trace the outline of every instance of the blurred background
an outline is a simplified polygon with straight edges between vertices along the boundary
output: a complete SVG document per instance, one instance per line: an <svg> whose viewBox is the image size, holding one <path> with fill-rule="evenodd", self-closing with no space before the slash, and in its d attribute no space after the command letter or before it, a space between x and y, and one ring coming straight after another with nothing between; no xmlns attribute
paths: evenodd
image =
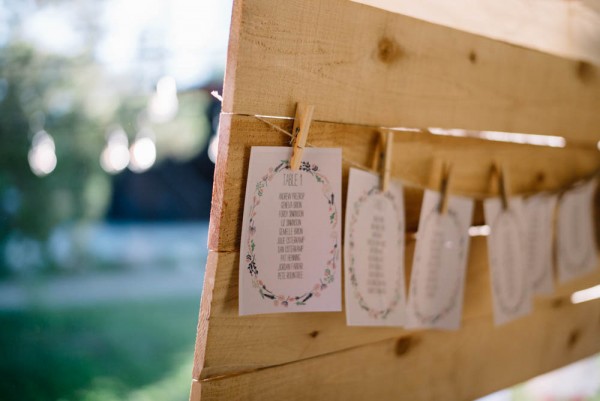
<svg viewBox="0 0 600 401"><path fill-rule="evenodd" d="M209 94L222 85L232 0L92 0L68 1L0 0L0 400L187 400L200 295L202 285L216 144L213 140L221 104Z"/></svg>
<svg viewBox="0 0 600 401"><path fill-rule="evenodd" d="M188 400L193 351L206 251L208 218L217 143L215 139L220 104L209 92L221 89L232 0L0 0L0 400L112 401L117 400ZM554 374L488 397L494 400L600 400L600 362L595 357Z"/></svg>

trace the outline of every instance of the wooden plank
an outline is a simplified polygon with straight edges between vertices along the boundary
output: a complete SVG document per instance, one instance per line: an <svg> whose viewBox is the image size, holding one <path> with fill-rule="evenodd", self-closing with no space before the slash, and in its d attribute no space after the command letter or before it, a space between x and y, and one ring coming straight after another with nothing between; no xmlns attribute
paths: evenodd
<svg viewBox="0 0 600 401"><path fill-rule="evenodd" d="M420 133L397 132L394 137L395 144L392 177L426 188L431 184L431 171L435 160L444 160L453 163L452 192L471 196L484 195L489 191L489 174L492 163L498 161L505 165L511 178L511 194L558 188L578 178L585 176L600 167L600 153L595 149L584 149L576 147L556 148L488 141L474 138L449 137ZM289 138L254 117L230 115L222 115L218 159L216 168L209 242L209 249L222 251L239 249L240 228L243 210L243 201L246 184L246 174L251 146L284 146L289 144ZM341 147L343 152L343 188L346 186L348 170L351 162L369 166L378 135L376 130L370 127L357 125L326 123L314 121L308 139L310 144L322 147ZM409 231L416 231L422 195L422 190L407 188L406 195L407 225ZM291 120L270 120L290 133L292 126ZM475 224L483 224L483 216L479 210L475 218Z"/></svg>
<svg viewBox="0 0 600 401"><path fill-rule="evenodd" d="M583 304L551 303L539 305L536 314L496 329L487 317L470 320L460 332L439 332L433 331L405 334L363 346L243 374L199 381L194 384L203 401L220 400L305 400L309 399L340 400L469 400L514 384L533 376L559 367L600 351L600 299Z"/></svg>
<svg viewBox="0 0 600 401"><path fill-rule="evenodd" d="M600 68L587 62L566 59L343 0L291 0L274 3L270 0L235 0L224 91L223 111L252 115L293 116L296 102L302 101L316 106L314 118L318 120L392 127L436 127L530 133L564 136L573 141L594 142L600 140Z"/></svg>
<svg viewBox="0 0 600 401"><path fill-rule="evenodd" d="M600 65L600 3L596 1L528 0L455 0L450 2L443 0L398 1L394 0L354 0L354 1L449 27L553 54L578 60L587 60Z"/></svg>
<svg viewBox="0 0 600 401"><path fill-rule="evenodd" d="M296 101L317 105L308 141L315 146L344 148L344 188L351 163L369 165L375 144L378 126L435 127L534 133L566 137L569 147L560 149L404 132L395 134L393 176L415 185L405 191L409 231L416 229L422 189L432 183L431 168L435 160L453 163L453 193L482 197L488 193L490 165L496 161L508 168L512 193L555 189L600 168L600 155L594 147L600 136L600 68L587 63L564 59L341 0L236 0L234 8L223 104L226 115L222 115L209 238L210 249L198 329L191 398L195 400L235 399L470 399L567 363L600 350L600 300L572 306L568 300L573 291L600 283L600 270L558 288L552 297L536 299L534 314L499 328L493 326L490 284L485 238L475 237L470 250L462 328L459 332L409 331L396 328L346 327L343 312L238 316L238 245L250 146L286 145L289 139L252 115L293 116ZM408 235L406 266L410 266L415 243ZM289 131L292 120L274 120L275 125ZM476 223L483 223L481 214L476 214Z"/></svg>
<svg viewBox="0 0 600 401"><path fill-rule="evenodd" d="M407 334L406 330L395 328L347 327L345 321L345 313L330 313L273 314L250 316L238 316L238 286L239 254L235 252L210 252L206 275L214 275L214 287L210 304L202 303L202 309L210 308L210 319L201 320L197 346L205 348L204 359L196 359L195 377L204 379L224 375L230 375L283 364L327 354ZM480 318L492 324L492 313L489 268L487 262L487 250L484 237L473 237L470 250L463 316L463 324ZM569 303L568 298L574 291L600 283L600 270L567 284L559 286L552 297L538 299L536 310L547 308L556 303ZM408 240L406 253L407 279L410 273L414 248L414 240Z"/></svg>
<svg viewBox="0 0 600 401"><path fill-rule="evenodd" d="M193 377L205 379L232 375L342 351L407 334L404 330L391 328L347 328L343 313L316 313L238 317L238 245L249 150L251 145L286 145L289 139L255 117L224 115L221 121L221 131L211 223L210 252L206 273ZM396 133L394 176L425 186L430 183L430 170L434 160L449 160L455 165L454 190L465 193L485 193L489 186L487 171L493 160L504 161L511 173L515 192L555 188L600 167L599 153L595 150L572 147L561 149L485 141L481 139L444 137L420 133ZM311 128L310 143L319 146L342 146L345 159L362 164L369 164L378 132L367 126L315 122ZM464 321L486 318L491 322L491 304L486 250L483 238L475 238L471 250L467 282ZM554 302L565 302L564 297L575 290L600 282L600 272L559 289ZM406 199L410 229L416 229L421 191L409 190ZM292 120L270 120L285 130L291 129ZM410 237L407 249L407 266L411 265L413 243ZM346 160L343 171L346 175L349 165ZM198 393L200 385L196 383L194 392ZM540 182L540 173L547 177Z"/></svg>

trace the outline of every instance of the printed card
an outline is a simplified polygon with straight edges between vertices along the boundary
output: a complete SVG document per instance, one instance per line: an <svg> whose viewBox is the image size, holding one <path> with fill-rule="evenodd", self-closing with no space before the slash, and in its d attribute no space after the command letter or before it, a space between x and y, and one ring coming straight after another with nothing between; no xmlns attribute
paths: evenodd
<svg viewBox="0 0 600 401"><path fill-rule="evenodd" d="M468 259L469 239L468 231L471 223L473 210L473 200L465 198L450 196L446 213L440 214L439 209L441 193L433 191L425 191L420 217L415 254L413 262L409 294L407 327L416 329L423 328L433 328L455 330L460 327L463 301L466 267Z"/></svg>
<svg viewBox="0 0 600 401"><path fill-rule="evenodd" d="M530 313L532 309L530 277L526 268L526 248L525 232L522 225L523 221L523 202L521 198L515 197L509 199L507 209L504 208L499 198L492 198L484 200L484 210L486 222L490 227L490 234L488 238L488 253L491 275L492 294L495 324L500 325Z"/></svg>
<svg viewBox="0 0 600 401"><path fill-rule="evenodd" d="M377 175L357 169L350 169L346 214L344 261L345 267L345 300L347 321L348 325L372 326L403 326L405 319L404 239L405 219L402 185L397 181L391 181L387 192L380 191L380 180Z"/></svg>
<svg viewBox="0 0 600 401"><path fill-rule="evenodd" d="M239 315L269 313L322 311L341 311L341 282L340 259L341 237L341 149L309 148L304 150L302 162L298 171L291 171L289 163L293 149L285 147L253 147L251 152L245 200L240 250L239 299Z"/></svg>
<svg viewBox="0 0 600 401"><path fill-rule="evenodd" d="M593 202L597 181L593 180L588 183L575 188L565 193L560 200L557 221L557 260L559 281L564 282L583 275L592 271L598 266L597 254L594 229Z"/></svg>
<svg viewBox="0 0 600 401"><path fill-rule="evenodd" d="M532 292L533 294L550 295L553 291L553 229L554 213L557 200L557 196L544 194L540 194L528 198L524 200L524 213L525 247L526 256L525 259L525 266L529 274Z"/></svg>

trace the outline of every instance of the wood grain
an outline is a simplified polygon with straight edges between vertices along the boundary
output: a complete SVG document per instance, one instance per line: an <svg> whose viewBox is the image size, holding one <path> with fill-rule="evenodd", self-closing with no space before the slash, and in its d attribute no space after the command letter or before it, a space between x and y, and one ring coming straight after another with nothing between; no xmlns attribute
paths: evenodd
<svg viewBox="0 0 600 401"><path fill-rule="evenodd" d="M231 375L333 353L387 339L411 333L400 328L347 327L344 312L326 313L275 314L249 316L238 316L239 252L210 252L206 275L215 274L210 313L210 319L201 320L198 339L206 351L195 360L195 377L202 379ZM492 312L490 282L485 237L473 237L471 243L466 283L464 308L462 318L464 325L473 320L483 319L492 325ZM600 269L595 272L572 282L557 287L552 297L540 297L535 307L536 312L541 309L569 303L569 297L574 291L600 283ZM406 272L408 284L414 249L414 240L408 240L406 252Z"/></svg>
<svg viewBox="0 0 600 401"><path fill-rule="evenodd" d="M395 1L397 0L354 0L360 3L367 4L390 11L491 38L578 60L588 60L600 65L600 3L596 0L587 1L509 0L502 1L490 0L455 0L450 2L443 0Z"/></svg>
<svg viewBox="0 0 600 401"><path fill-rule="evenodd" d="M538 305L534 315L499 328L494 327L487 317L468 320L461 331L452 333L431 331L407 334L398 332L395 337L338 352L237 375L197 381L193 384L203 401L222 400L376 400L470 400L517 383L524 379L559 367L594 353L600 351L600 299L592 302L576 305L553 303Z"/></svg>
<svg viewBox="0 0 600 401"><path fill-rule="evenodd" d="M494 162L502 163L510 178L510 192L514 194L556 189L590 173L600 167L600 153L595 149L587 149L575 147L555 148L490 141L472 138L451 137L411 132L395 132L394 137L392 177L401 180L407 184L405 197L408 231L416 231L423 191L408 184L438 189L434 184L440 182L441 169L435 167L442 160L452 164L452 194L471 196L489 196L491 167ZM251 146L289 146L289 138L252 116L221 115L219 152L215 175L209 244L209 249L223 251L239 249L240 231L246 182L246 174ZM309 144L321 147L341 147L343 156L343 186L345 189L351 162L370 167L378 139L378 132L374 128L359 125L327 123L313 121L308 139ZM272 119L270 121L291 133L292 121ZM483 218L479 207L475 217L475 224L483 224ZM342 201L345 206L345 190Z"/></svg>
<svg viewBox="0 0 600 401"><path fill-rule="evenodd" d="M566 59L370 7L342 0L291 0L279 2L268 0L236 0L234 7L224 94L223 111L251 115L293 116L297 101L316 105L314 118L318 120L391 127L436 127L530 133L563 136L573 141L596 142L600 139L600 68L588 62Z"/></svg>
<svg viewBox="0 0 600 401"><path fill-rule="evenodd" d="M408 230L416 231L423 188L437 188L440 163L452 163L452 193L480 198L489 195L491 165L502 164L509 178L508 186L512 194L555 190L600 168L600 153L594 148L600 137L600 67L585 62L569 60L342 0L236 0L234 4L214 186L209 237L209 252L198 328L191 395L191 400L294 399L358 400L362 399L467 400L510 385L600 351L600 300L572 306L568 298L574 291L600 283L600 270L557 288L552 297L536 299L534 314L498 328L493 326L489 272L485 237L472 238L461 330L454 332L424 331L410 332L397 328L347 327L344 312L238 316L239 242L249 155L251 146L287 146L290 139L253 115L293 117L297 101L316 105L308 141L309 145L343 148L343 192L345 196L349 168L354 164L371 165L381 127L438 127L558 135L566 138L568 147L561 149L434 135L422 132L394 132L392 176L404 182ZM292 119L270 118L271 123L289 132L292 128ZM409 234L405 262L410 267L415 242ZM484 223L480 205L476 205L475 224Z"/></svg>

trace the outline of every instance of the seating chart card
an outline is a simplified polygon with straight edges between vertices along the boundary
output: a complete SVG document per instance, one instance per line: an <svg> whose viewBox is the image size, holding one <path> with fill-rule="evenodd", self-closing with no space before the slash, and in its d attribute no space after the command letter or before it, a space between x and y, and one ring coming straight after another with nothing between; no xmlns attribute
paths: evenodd
<svg viewBox="0 0 600 401"><path fill-rule="evenodd" d="M298 171L291 171L289 163L292 149L287 147L253 147L251 151L246 191L240 249L239 298L239 315L286 312L341 311L341 273L340 269L341 229L341 149L309 148L304 150L302 162Z"/></svg>
<svg viewBox="0 0 600 401"><path fill-rule="evenodd" d="M557 260L559 281L564 282L586 274L592 271L598 266L597 253L594 229L593 202L597 181L592 180L567 192L560 198L557 221Z"/></svg>
<svg viewBox="0 0 600 401"><path fill-rule="evenodd" d="M405 298L404 257L405 221L402 185L397 181L391 181L387 192L380 191L380 180L378 175L356 169L350 169L346 214L344 263L345 267L345 300L347 321L348 325L375 326L403 326L405 319Z"/></svg>
<svg viewBox="0 0 600 401"><path fill-rule="evenodd" d="M557 195L539 194L528 198L524 200L524 213L525 247L526 251L525 266L529 274L530 278L531 287L533 294L548 295L552 294L554 289L553 280L553 241L554 213L557 201Z"/></svg>
<svg viewBox="0 0 600 401"><path fill-rule="evenodd" d="M409 294L407 328L434 328L454 330L460 328L463 300L466 266L468 258L469 240L468 231L471 223L473 211L473 200L454 196L449 197L447 211L441 215L439 208L441 193L432 191L426 191L422 205L415 253L412 270Z"/></svg>
<svg viewBox="0 0 600 401"><path fill-rule="evenodd" d="M527 243L523 226L523 198L513 197L508 200L508 208L504 208L500 198L491 198L484 201L485 220L490 227L490 234L488 238L488 255L491 272L491 278L494 319L496 325L500 325L530 313L532 308L530 277L526 268L526 249Z"/></svg>

